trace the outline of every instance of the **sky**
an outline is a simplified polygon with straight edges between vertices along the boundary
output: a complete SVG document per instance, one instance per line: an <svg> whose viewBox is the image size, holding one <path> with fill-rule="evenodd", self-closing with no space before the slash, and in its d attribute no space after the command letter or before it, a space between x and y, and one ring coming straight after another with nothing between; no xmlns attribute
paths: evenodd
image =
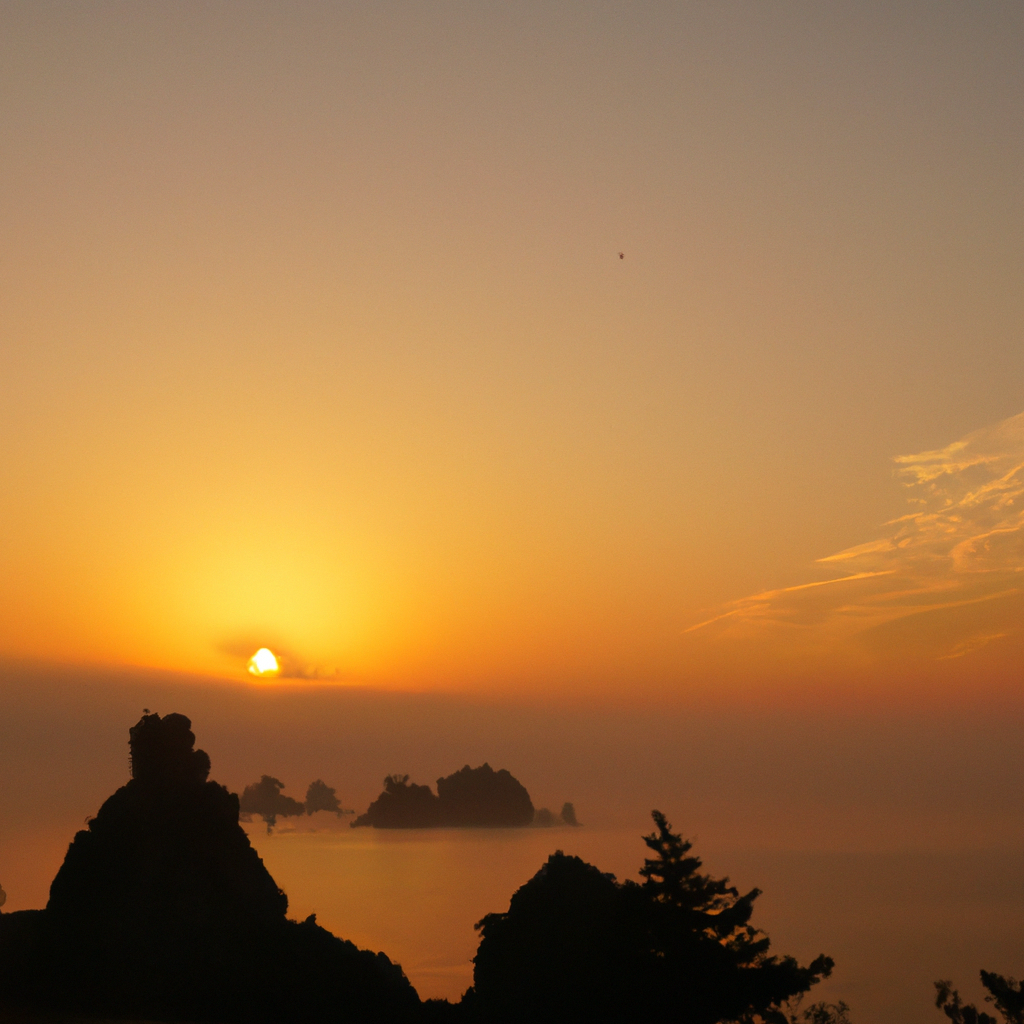
<svg viewBox="0 0 1024 1024"><path fill-rule="evenodd" d="M1019 847L1024 461L1024 62L1024 12L1016 2L537 2L68 2L0 1L0 296L0 726L8 740L5 850L22 823L23 906L45 893L40 865L59 860L63 835L123 779L123 732L145 706L190 713L222 779L237 788L270 768L296 777L331 769L364 804L392 769L429 781L475 758L510 767L545 804L575 798L585 820L631 824L657 804L719 844L816 849ZM245 668L261 646L279 655L281 674L255 681ZM65 793L53 814L38 811L37 789ZM738 752L718 765L723 721Z"/></svg>
<svg viewBox="0 0 1024 1024"><path fill-rule="evenodd" d="M1022 17L1016 4L407 4L13 4L2 5L3 281L0 649L9 656L238 676L259 645L286 652L290 674L417 690L678 695L707 676L688 629L751 595L817 582L854 564L819 560L888 536L907 507L913 453L941 451L982 429L996 457L1011 458L1021 399ZM997 556L1009 573L1021 564L1007 536Z"/></svg>

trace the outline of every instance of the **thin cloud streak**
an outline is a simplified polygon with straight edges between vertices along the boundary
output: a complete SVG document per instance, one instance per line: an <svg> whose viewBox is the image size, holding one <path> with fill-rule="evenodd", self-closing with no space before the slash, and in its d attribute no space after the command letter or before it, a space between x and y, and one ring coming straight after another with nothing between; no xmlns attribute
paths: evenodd
<svg viewBox="0 0 1024 1024"><path fill-rule="evenodd" d="M751 612L759 606L768 606L773 599L781 595L839 583L849 582L880 575L885 575L894 570L887 570L879 572L870 572L858 573L850 576L798 585L769 591L733 602L736 607L712 618L687 628L684 632L693 632L723 619L747 612Z"/></svg>
<svg viewBox="0 0 1024 1024"><path fill-rule="evenodd" d="M960 658L991 643L1019 635L1010 606L1016 609L1024 589L1024 412L939 449L895 457L896 475L906 486L912 511L885 524L888 534L817 560L822 567L838 565L853 571L842 577L768 591L728 603L715 615L683 631L708 630L723 639L763 635L779 630L800 631L808 642L827 649L850 639L881 647L883 634L892 654L896 635L885 627L907 619L906 626L921 628L900 631L900 644L926 648L929 657L941 660ZM990 603L989 623L980 623L976 614L955 615L957 610ZM929 623L926 617L947 612L940 629Z"/></svg>

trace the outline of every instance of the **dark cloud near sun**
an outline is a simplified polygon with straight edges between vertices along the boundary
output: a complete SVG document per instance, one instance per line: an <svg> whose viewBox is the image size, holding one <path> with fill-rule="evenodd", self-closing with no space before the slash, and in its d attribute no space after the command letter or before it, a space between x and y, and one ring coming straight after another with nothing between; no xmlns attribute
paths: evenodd
<svg viewBox="0 0 1024 1024"><path fill-rule="evenodd" d="M257 651L266 648L272 652L277 662L277 670L271 676L276 679L316 681L336 681L341 677L337 667L318 664L313 660L303 657L284 643L275 642L276 638L269 632L254 633L228 639L217 644L217 650L237 661L239 668L244 669Z"/></svg>

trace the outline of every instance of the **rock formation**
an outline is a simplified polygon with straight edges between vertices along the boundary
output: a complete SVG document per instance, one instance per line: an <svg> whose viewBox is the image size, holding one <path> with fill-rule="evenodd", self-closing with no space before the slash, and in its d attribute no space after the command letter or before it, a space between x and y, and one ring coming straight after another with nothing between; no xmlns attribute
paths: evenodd
<svg viewBox="0 0 1024 1024"><path fill-rule="evenodd" d="M506 769L495 771L486 763L475 769L465 766L459 771L437 781L437 791L445 823L452 826L517 827L532 824L534 809L529 793Z"/></svg>
<svg viewBox="0 0 1024 1024"><path fill-rule="evenodd" d="M440 803L437 797L428 786L410 783L408 775L389 775L383 780L384 791L370 806L365 814L359 816L352 823L352 827L372 826L376 828L420 828L439 827L443 824Z"/></svg>
<svg viewBox="0 0 1024 1024"><path fill-rule="evenodd" d="M52 884L47 909L0 915L0 1001L8 1005L154 1020L226 1021L404 1021L418 1015L419 999L398 965L333 936L310 918L301 923L286 919L287 899L271 877L238 822L239 798L208 778L210 759L195 748L190 720L183 716L146 714L130 732L132 779L105 802L96 816L75 837Z"/></svg>
<svg viewBox="0 0 1024 1024"><path fill-rule="evenodd" d="M534 808L528 792L506 769L495 771L486 763L475 769L467 765L459 771L437 780L437 796L426 786L411 784L408 776L390 775L384 781L384 792L371 804L366 813L353 821L353 827L369 825L378 828L464 827L519 827L531 824L534 817Z"/></svg>

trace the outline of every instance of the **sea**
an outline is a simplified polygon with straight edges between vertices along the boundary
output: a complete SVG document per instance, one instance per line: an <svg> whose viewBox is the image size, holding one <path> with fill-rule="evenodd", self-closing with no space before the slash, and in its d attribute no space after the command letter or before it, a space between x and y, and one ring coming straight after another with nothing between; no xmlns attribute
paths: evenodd
<svg viewBox="0 0 1024 1024"><path fill-rule="evenodd" d="M772 951L807 961L824 952L837 961L833 977L812 991L804 1002L845 1000L855 1024L943 1024L945 1017L934 1006L934 981L950 978L970 1000L984 997L977 977L981 968L1011 975L1024 969L1024 852L1014 849L854 852L698 848L708 874L729 877L740 890L761 889L753 920L772 939ZM479 937L473 926L487 913L507 910L512 893L530 879L556 849L576 855L621 879L636 878L647 852L638 829L587 827L569 828L392 830L356 829L322 814L296 823L286 818L270 834L259 820L245 826L256 849L289 898L289 916L302 919L315 912L318 923L362 947L385 952L402 967L423 998L440 997L456 1001L472 982L473 958Z"/></svg>

